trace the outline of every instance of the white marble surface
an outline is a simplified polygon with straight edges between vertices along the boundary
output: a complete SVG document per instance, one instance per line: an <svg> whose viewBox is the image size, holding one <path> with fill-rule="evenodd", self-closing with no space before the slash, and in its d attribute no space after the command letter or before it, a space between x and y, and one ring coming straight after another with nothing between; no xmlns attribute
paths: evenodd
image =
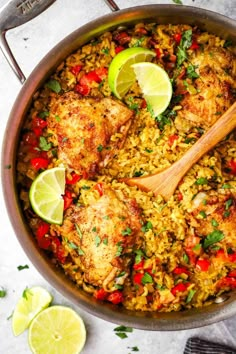
<svg viewBox="0 0 236 354"><path fill-rule="evenodd" d="M174 332L156 332L135 330L125 339L118 338L113 331L115 325L96 318L78 308L76 308L49 285L35 269L26 256L15 236L7 215L3 201L2 190L0 190L0 212L1 218L0 245L0 286L7 290L6 298L0 298L0 353L9 354L25 354L30 353L27 342L27 333L15 338L12 333L10 316L17 301L25 288L35 285L45 286L54 295L54 303L68 305L74 307L83 318L87 328L87 341L83 351L84 354L127 354L132 351L127 347L138 346L140 354L149 354L153 353L164 354L178 354L182 353L188 337L195 335L231 345L236 346L236 317L204 328ZM27 77L43 56L66 35L78 27L97 17L110 12L109 7L101 0L57 0L47 11L30 22L8 32L7 37L13 51L23 71ZM21 87L0 51L0 143L2 144L4 128L13 103ZM219 1L213 0L183 0L183 4L211 9L236 19L236 0L223 0ZM173 3L172 1L124 0L117 0L117 4L122 8L153 3ZM29 269L18 271L17 266L29 264ZM0 0L0 6L6 3L6 0Z"/></svg>

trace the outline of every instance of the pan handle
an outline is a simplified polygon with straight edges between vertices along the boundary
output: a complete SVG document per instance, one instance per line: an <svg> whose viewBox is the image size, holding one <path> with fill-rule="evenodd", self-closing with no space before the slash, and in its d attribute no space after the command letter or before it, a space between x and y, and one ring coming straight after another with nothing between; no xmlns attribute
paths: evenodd
<svg viewBox="0 0 236 354"><path fill-rule="evenodd" d="M41 13L45 10L57 0L43 0L39 1L25 0L20 2L20 4L18 0L10 0L7 4L0 9L0 47L3 53L7 60L17 77L22 84L26 80L24 75L22 71L17 63L13 54L7 42L6 37L6 32L10 29L14 28L23 24L29 21Z"/></svg>
<svg viewBox="0 0 236 354"><path fill-rule="evenodd" d="M110 8L113 12L117 11L121 10L120 9L116 3L114 2L116 1L110 0L104 0L105 2Z"/></svg>

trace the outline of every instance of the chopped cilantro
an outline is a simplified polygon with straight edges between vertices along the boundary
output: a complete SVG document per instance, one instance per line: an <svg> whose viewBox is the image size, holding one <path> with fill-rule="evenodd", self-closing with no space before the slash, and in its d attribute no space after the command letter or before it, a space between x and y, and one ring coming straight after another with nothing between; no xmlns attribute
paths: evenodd
<svg viewBox="0 0 236 354"><path fill-rule="evenodd" d="M222 189L230 189L233 187L229 184L226 183L222 185Z"/></svg>
<svg viewBox="0 0 236 354"><path fill-rule="evenodd" d="M49 151L51 149L52 145L52 143L48 143L45 137L44 136L40 136L39 141L39 146L41 150L45 151Z"/></svg>
<svg viewBox="0 0 236 354"><path fill-rule="evenodd" d="M78 249L78 246L73 242L68 242L69 249L70 248L76 250Z"/></svg>
<svg viewBox="0 0 236 354"><path fill-rule="evenodd" d="M21 265L20 265L16 268L20 271L25 269L29 269L29 266L27 264L23 266Z"/></svg>
<svg viewBox="0 0 236 354"><path fill-rule="evenodd" d="M177 49L177 65L178 67L182 65L185 60L187 59L187 55L186 50L191 46L192 42L192 30L187 30L183 32L181 40L179 45Z"/></svg>
<svg viewBox="0 0 236 354"><path fill-rule="evenodd" d="M224 212L223 216L226 218L230 216L230 211L228 210Z"/></svg>
<svg viewBox="0 0 236 354"><path fill-rule="evenodd" d="M134 253L136 254L135 259L135 264L136 264L140 263L143 257L145 258L146 256L144 252L142 251L144 250L138 249L140 250L135 250Z"/></svg>
<svg viewBox="0 0 236 354"><path fill-rule="evenodd" d="M233 43L231 39L227 39L224 44L223 47L225 48L229 48L227 47L232 46Z"/></svg>
<svg viewBox="0 0 236 354"><path fill-rule="evenodd" d="M199 77L199 76L195 70L196 70L197 66L193 65L189 65L187 68L187 72L185 73L187 73L187 77L193 79L195 79Z"/></svg>
<svg viewBox="0 0 236 354"><path fill-rule="evenodd" d="M187 254L185 252L183 255L183 261L188 264L189 262L189 258Z"/></svg>
<svg viewBox="0 0 236 354"><path fill-rule="evenodd" d="M122 232L121 232L123 236L131 235L132 231L128 226L126 229L122 230Z"/></svg>
<svg viewBox="0 0 236 354"><path fill-rule="evenodd" d="M61 116L55 115L55 118L57 122L60 122L61 118L59 117Z"/></svg>
<svg viewBox="0 0 236 354"><path fill-rule="evenodd" d="M110 216L108 215L106 215L102 218L105 220L109 220L110 218Z"/></svg>
<svg viewBox="0 0 236 354"><path fill-rule="evenodd" d="M115 333L115 334L122 339L124 339L128 337L126 333L120 332L119 332Z"/></svg>
<svg viewBox="0 0 236 354"><path fill-rule="evenodd" d="M208 182L207 178L203 177L199 177L201 178L198 178L195 182L196 185L204 185L208 184Z"/></svg>
<svg viewBox="0 0 236 354"><path fill-rule="evenodd" d="M196 244L193 248L194 251L197 251L201 249L202 245L200 244Z"/></svg>
<svg viewBox="0 0 236 354"><path fill-rule="evenodd" d="M140 170L138 171L136 171L133 176L134 177L138 177L142 176L144 172Z"/></svg>
<svg viewBox="0 0 236 354"><path fill-rule="evenodd" d="M94 226L92 229L92 232L96 232L97 230L96 226L95 228Z"/></svg>
<svg viewBox="0 0 236 354"><path fill-rule="evenodd" d="M22 295L23 298L27 300L27 296L31 294L32 296L32 293L31 293L29 288L27 287L26 287L23 292Z"/></svg>
<svg viewBox="0 0 236 354"><path fill-rule="evenodd" d="M139 351L139 348L136 346L132 347L129 347L127 348L132 350L130 351L137 352Z"/></svg>
<svg viewBox="0 0 236 354"><path fill-rule="evenodd" d="M99 246L101 242L101 239L98 234L97 236L96 234L95 239L95 244L97 248Z"/></svg>
<svg viewBox="0 0 236 354"><path fill-rule="evenodd" d="M104 245L108 245L108 238L107 237L103 239L103 243Z"/></svg>
<svg viewBox="0 0 236 354"><path fill-rule="evenodd" d="M152 149L145 148L145 152L150 153L154 152L153 151Z"/></svg>
<svg viewBox="0 0 236 354"><path fill-rule="evenodd" d="M109 55L109 49L107 46L106 48L102 48L101 50L103 54L108 55Z"/></svg>
<svg viewBox="0 0 236 354"><path fill-rule="evenodd" d="M83 235L80 229L80 228L77 223L75 223L75 227L78 234L80 238L81 239Z"/></svg>
<svg viewBox="0 0 236 354"><path fill-rule="evenodd" d="M81 187L83 190L89 190L90 188L90 186L84 185Z"/></svg>
<svg viewBox="0 0 236 354"><path fill-rule="evenodd" d="M218 230L214 230L214 231L207 235L205 239L204 238L203 246L205 249L214 244L215 243L219 242L220 241L224 238L224 233L223 235L222 231Z"/></svg>
<svg viewBox="0 0 236 354"><path fill-rule="evenodd" d="M190 289L187 297L186 302L187 303L191 302L191 301L193 297L196 292L196 290L192 289Z"/></svg>
<svg viewBox="0 0 236 354"><path fill-rule="evenodd" d="M5 165L4 168L7 169L11 169L11 165L9 164L10 165Z"/></svg>
<svg viewBox="0 0 236 354"><path fill-rule="evenodd" d="M199 213L199 214L202 218L206 218L207 216L205 212L206 211L201 210Z"/></svg>
<svg viewBox="0 0 236 354"><path fill-rule="evenodd" d="M144 226L142 226L141 230L142 232L146 232L151 229L153 228L153 226L151 222L152 221L148 221Z"/></svg>
<svg viewBox="0 0 236 354"><path fill-rule="evenodd" d="M182 1L183 0L172 0L173 3L181 5L183 4Z"/></svg>
<svg viewBox="0 0 236 354"><path fill-rule="evenodd" d="M103 146L100 144L99 146L98 144L97 151L100 152L103 150Z"/></svg>
<svg viewBox="0 0 236 354"><path fill-rule="evenodd" d="M44 119L49 116L50 113L47 111L43 111L39 113L38 116L43 119Z"/></svg>
<svg viewBox="0 0 236 354"><path fill-rule="evenodd" d="M225 204L225 210L229 210L230 206L233 204L233 200L232 199L228 199Z"/></svg>
<svg viewBox="0 0 236 354"><path fill-rule="evenodd" d="M153 283L153 279L151 275L149 273L145 272L142 278L142 284L144 285L148 283Z"/></svg>
<svg viewBox="0 0 236 354"><path fill-rule="evenodd" d="M115 328L114 329L115 332L122 332L131 333L133 332L133 328L122 325L119 326Z"/></svg>
<svg viewBox="0 0 236 354"><path fill-rule="evenodd" d="M0 292L0 298L4 298L6 296L7 292L3 287L1 287Z"/></svg>
<svg viewBox="0 0 236 354"><path fill-rule="evenodd" d="M217 227L219 224L214 218L213 220L212 218L211 223L213 227Z"/></svg>
<svg viewBox="0 0 236 354"><path fill-rule="evenodd" d="M118 257L122 254L123 249L122 244L123 243L119 242L115 245L117 245L117 250L115 256Z"/></svg>
<svg viewBox="0 0 236 354"><path fill-rule="evenodd" d="M53 92L58 93L61 91L61 87L60 83L56 80L54 79L52 79L48 81L45 86L52 90Z"/></svg>

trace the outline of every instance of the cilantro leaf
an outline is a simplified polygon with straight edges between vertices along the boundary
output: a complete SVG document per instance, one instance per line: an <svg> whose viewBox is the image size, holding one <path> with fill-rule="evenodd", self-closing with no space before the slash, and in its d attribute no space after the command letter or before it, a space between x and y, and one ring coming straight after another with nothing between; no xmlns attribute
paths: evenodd
<svg viewBox="0 0 236 354"><path fill-rule="evenodd" d="M143 277L142 278L142 284L144 285L148 283L153 283L153 279L151 275L149 273L145 272Z"/></svg>
<svg viewBox="0 0 236 354"><path fill-rule="evenodd" d="M29 269L29 266L27 264L23 266L21 265L20 265L16 268L20 271L25 269Z"/></svg>
<svg viewBox="0 0 236 354"><path fill-rule="evenodd" d="M128 327L123 325L121 325L115 328L114 329L115 332L127 332L131 333L133 332L133 328L132 327Z"/></svg>
<svg viewBox="0 0 236 354"><path fill-rule="evenodd" d="M45 151L49 151L51 149L52 145L52 143L48 143L45 137L44 136L40 136L39 141L39 146L41 150Z"/></svg>
<svg viewBox="0 0 236 354"><path fill-rule="evenodd" d="M176 4L183 5L182 1L180 0L172 0L172 2Z"/></svg>
<svg viewBox="0 0 236 354"><path fill-rule="evenodd" d="M53 91L53 92L58 93L61 91L61 87L60 83L56 80L54 79L52 79L48 81L45 86Z"/></svg>
<svg viewBox="0 0 236 354"><path fill-rule="evenodd" d="M199 77L198 73L195 71L197 67L198 66L193 65L189 65L187 68L187 77L193 79L195 79Z"/></svg>
<svg viewBox="0 0 236 354"><path fill-rule="evenodd" d="M224 235L222 231L218 230L214 230L214 231L207 235L205 239L204 238L203 246L205 249L214 244L215 243L216 243L220 241L224 238Z"/></svg>

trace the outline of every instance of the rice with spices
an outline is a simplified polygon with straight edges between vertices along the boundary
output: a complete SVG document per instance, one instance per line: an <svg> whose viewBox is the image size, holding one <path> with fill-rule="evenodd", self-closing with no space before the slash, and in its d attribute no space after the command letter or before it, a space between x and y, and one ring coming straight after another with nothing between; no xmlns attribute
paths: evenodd
<svg viewBox="0 0 236 354"><path fill-rule="evenodd" d="M235 99L236 81L236 67L235 50L229 42L186 25L161 25L139 23L133 29L105 33L71 54L59 67L47 83L36 93L23 130L18 157L18 182L24 212L38 243L77 285L99 300L122 305L131 310L169 312L208 305L219 295L236 287L236 153L235 131L233 132L207 154L188 172L179 185L173 197L167 202L160 196L155 197L151 192L144 192L119 181L122 177L143 176L157 172L169 166L181 157L189 148L229 107ZM168 73L173 85L173 97L167 110L157 117L153 117L152 111L143 98L136 81L123 99L122 108L127 107L131 113L129 121L117 122L116 131L112 130L93 151L96 161L89 161L78 173L59 150L67 143L68 137L61 138L59 128L56 136L51 120L56 119L59 126L66 106L70 112L76 112L73 98L69 104L61 98L78 96L81 102L93 99L89 108L101 103L103 99L112 97L107 78L107 72L112 59L125 48L137 46L151 49L157 54L152 61L163 67ZM28 200L28 192L32 182L41 170L63 165L66 169L66 183L64 220L62 225L49 225L33 213ZM89 128L77 133L81 144L88 143L91 129L97 124L93 121ZM123 132L127 124L128 134ZM79 150L83 156L85 150Z"/></svg>

